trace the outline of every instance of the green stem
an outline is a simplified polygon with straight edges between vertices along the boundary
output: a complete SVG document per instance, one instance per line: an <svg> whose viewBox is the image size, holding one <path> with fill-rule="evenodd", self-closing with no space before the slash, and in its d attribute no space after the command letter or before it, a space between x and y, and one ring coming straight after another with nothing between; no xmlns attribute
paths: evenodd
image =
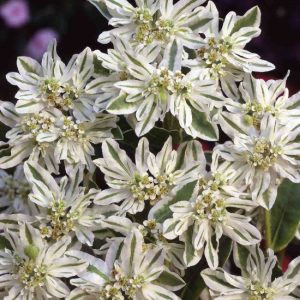
<svg viewBox="0 0 300 300"><path fill-rule="evenodd" d="M265 234L266 248L271 248L272 241L271 230L271 217L270 212L269 210L265 210Z"/></svg>

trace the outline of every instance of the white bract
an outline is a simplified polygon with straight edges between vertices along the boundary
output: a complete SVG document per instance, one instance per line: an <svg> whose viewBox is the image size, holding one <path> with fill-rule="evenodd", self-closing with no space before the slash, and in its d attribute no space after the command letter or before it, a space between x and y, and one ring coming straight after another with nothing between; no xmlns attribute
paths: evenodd
<svg viewBox="0 0 300 300"><path fill-rule="evenodd" d="M239 133L239 126L242 131L247 131L248 126L253 126L254 128L259 130L261 121L266 115L270 115L276 119L281 124L287 124L295 127L299 125L300 110L299 109L300 93L297 93L289 98L289 91L286 86L286 81L288 77L289 73L283 80L271 80L265 81L261 79L255 79L252 75L246 74L242 83L240 83L238 97L231 99L227 99L225 105L229 112L223 112L219 120L223 130L228 134L234 134L233 132Z"/></svg>
<svg viewBox="0 0 300 300"><path fill-rule="evenodd" d="M248 256L246 261L246 265L240 265L242 272L242 276L233 275L220 268L214 271L214 270L207 269L201 272L201 274L207 286L209 287L211 295L217 300L233 299L238 300L250 299L253 300L266 300L270 299L275 300L299 299L293 296L293 292L299 284L300 272L299 273L300 261L299 257L290 262L288 268L284 274L273 279L272 274L277 261L276 257L271 249L268 249L266 258L263 252L257 247L252 247L248 248Z"/></svg>
<svg viewBox="0 0 300 300"><path fill-rule="evenodd" d="M142 138L139 143L135 155L135 165L127 155L125 151L120 149L118 145L114 140L108 139L102 145L103 158L93 161L105 175L105 180L110 188L102 191L95 197L95 203L101 205L106 205L121 202L120 209L121 214L129 213L135 214L144 210L146 202L150 202L151 205L154 205L168 195L173 189L177 189L183 185L193 180L193 178L202 167L198 162L192 159L188 161L186 155L183 150L178 151L172 150L172 139L170 138L166 141L162 149L156 156L149 151L149 143L146 138ZM179 161L183 155L184 163Z"/></svg>
<svg viewBox="0 0 300 300"><path fill-rule="evenodd" d="M251 219L238 212L231 212L229 208L236 208L248 210L255 206L247 194L242 193L230 184L230 179L235 170L216 169L213 162L211 172L207 173L203 172L197 181L191 198L184 201L178 201L170 206L172 213L172 218L166 220L163 224L163 235L168 239L173 239L177 237L185 243L184 261L188 266L196 264L200 259L204 251L207 262L210 268L215 269L218 265L219 240L223 234L240 244L245 245L257 244L261 238L259 231L250 223Z"/></svg>
<svg viewBox="0 0 300 300"><path fill-rule="evenodd" d="M241 80L245 73L258 72L265 72L274 69L274 65L261 59L258 55L250 52L244 49L247 44L254 38L260 35L261 31L259 28L261 20L261 14L259 8L255 7L250 10L243 16L237 16L235 12L228 13L225 18L221 30L219 30L219 14L215 5L212 1L208 2L207 10L212 14L213 18L208 29L204 32L205 36L202 47L199 47L196 51L196 58L186 60L184 64L192 68L200 69L208 78L220 80L222 88L228 95L236 95L235 81Z"/></svg>
<svg viewBox="0 0 300 300"><path fill-rule="evenodd" d="M91 120L96 116L93 110L93 106L95 99L95 95L87 94L85 90L87 82L90 80L94 72L93 55L91 49L87 48L79 55L74 55L67 66L63 63L57 54L56 49L56 41L49 45L48 50L44 55L41 65L36 61L28 57L18 57L17 64L19 73L9 73L6 78L11 84L16 85L20 89L16 95L17 100L16 107L16 111L21 114L28 113L36 113L40 111L54 107L63 111L71 111L78 120Z"/></svg>
<svg viewBox="0 0 300 300"><path fill-rule="evenodd" d="M68 278L73 276L86 269L87 263L76 258L72 258L65 256L67 249L71 242L71 237L66 237L51 245L42 240L38 231L29 225L21 224L19 233L6 230L4 235L10 243L12 249L5 249L0 251L0 255L1 287L7 291L7 295L3 298L6 300L21 299L19 300L32 299L66 298L70 291L67 285L63 282L61 278Z"/></svg>
<svg viewBox="0 0 300 300"><path fill-rule="evenodd" d="M49 171L57 173L59 162L64 159L66 166L79 164L86 165L91 171L94 167L91 157L94 153L93 144L99 144L106 138L113 137L112 129L117 128L117 117L112 115L102 113L98 113L93 121L86 121L80 122L70 116L63 115L61 111L55 108L34 113L18 114L13 103L8 102L0 102L0 118L3 123L13 128L6 133L7 143L10 151L10 155L3 155L0 159L0 166L5 169L13 167L19 164L25 159L29 158L36 161L39 161L42 166L45 165Z"/></svg>
<svg viewBox="0 0 300 300"><path fill-rule="evenodd" d="M86 193L84 187L79 186L83 179L83 170L79 166L70 172L69 177L61 177L59 186L50 173L41 167L36 163L30 161L25 163L25 174L28 180L32 185L32 192L29 196L30 201L39 206L39 214L37 217L39 225L40 234L44 238L56 241L69 234L72 238L75 234L79 242L92 246L94 241L94 237L93 230L98 228L96 221L100 219L103 213L109 214L106 208L98 207L89 208L93 199L97 192L94 188ZM117 211L110 207L111 213Z"/></svg>
<svg viewBox="0 0 300 300"><path fill-rule="evenodd" d="M108 250L107 256L105 262L78 251L69 251L70 255L82 260L88 261L90 264L86 272L80 274L78 279L71 280L71 283L78 287L70 296L67 300L80 299L84 299L88 295L98 296L100 299L115 300L129 299L136 300L168 299L171 300L180 299L172 292L178 290L184 286L184 282L179 276L174 273L169 271L164 265L165 252L161 248L147 249L143 249L143 236L137 229L133 229L128 235L122 243L113 244L112 249Z"/></svg>
<svg viewBox="0 0 300 300"><path fill-rule="evenodd" d="M281 125L272 117L266 115L261 122L259 132L250 129L248 132L233 135L233 142L226 142L225 144L217 146L216 150L225 162L223 163L235 170L231 181L241 185L245 184L249 187L252 194L252 199L265 208L269 209L273 206L277 193L277 188L283 178L287 178L296 183L300 182L299 163L300 145L297 139L299 132L299 127L293 130L293 126Z"/></svg>

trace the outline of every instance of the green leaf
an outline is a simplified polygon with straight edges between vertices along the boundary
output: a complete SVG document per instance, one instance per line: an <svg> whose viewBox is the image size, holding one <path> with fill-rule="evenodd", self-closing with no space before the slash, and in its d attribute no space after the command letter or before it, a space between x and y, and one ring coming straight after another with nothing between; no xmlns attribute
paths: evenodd
<svg viewBox="0 0 300 300"><path fill-rule="evenodd" d="M276 252L280 251L286 247L293 239L296 233L300 220L300 185L293 183L286 179L282 183L279 187L278 192L277 198L274 205L270 211L270 215L271 235L270 239L271 241L271 248Z"/></svg>
<svg viewBox="0 0 300 300"><path fill-rule="evenodd" d="M181 69L182 51L182 46L179 42L178 44L178 40L174 38L173 40L168 46L165 52L164 60L165 62L165 66L171 71L176 71Z"/></svg>
<svg viewBox="0 0 300 300"><path fill-rule="evenodd" d="M123 140L124 136L123 138L123 134L119 126L117 127L112 129L111 132L112 134L114 139L117 140Z"/></svg>
<svg viewBox="0 0 300 300"><path fill-rule="evenodd" d="M0 236L0 247L1 251L3 249L12 249L12 248L9 242L4 236Z"/></svg>
<svg viewBox="0 0 300 300"><path fill-rule="evenodd" d="M104 17L108 20L113 17L110 15L112 14L110 14L104 1L100 0L88 0L91 4L95 6Z"/></svg>
<svg viewBox="0 0 300 300"><path fill-rule="evenodd" d="M109 75L109 71L102 66L102 64L101 60L98 59L96 55L94 55L93 60L94 68L94 72L98 75L104 75L108 76Z"/></svg>
<svg viewBox="0 0 300 300"><path fill-rule="evenodd" d="M200 274L200 269L199 272L196 276L193 277L193 281L192 279L184 290L181 296L182 300L198 300L201 293L204 289L206 286L202 277Z"/></svg>
<svg viewBox="0 0 300 300"><path fill-rule="evenodd" d="M233 244L231 239L223 235L220 240L219 243L219 266L222 267L224 266L228 259L230 255L232 250L232 246Z"/></svg>
<svg viewBox="0 0 300 300"><path fill-rule="evenodd" d="M196 181L189 183L184 186L179 190L177 192L174 196L174 197L165 202L160 206L158 206L157 210L153 211L153 218L155 218L157 222L162 223L167 219L172 217L172 212L169 207L173 204L180 201L187 200L190 198L193 192L196 185L197 181Z"/></svg>
<svg viewBox="0 0 300 300"><path fill-rule="evenodd" d="M190 106L192 113L192 123L191 127L198 133L199 138L210 141L217 141L218 139L218 134L217 129L214 128L212 124L208 121L206 114L197 110L191 106Z"/></svg>
<svg viewBox="0 0 300 300"><path fill-rule="evenodd" d="M235 263L246 275L247 273L247 260L249 255L249 251L246 247L239 244L236 244L234 249Z"/></svg>
<svg viewBox="0 0 300 300"><path fill-rule="evenodd" d="M238 19L235 24L231 32L231 35L240 30L241 28L246 27L258 27L260 26L261 18L261 14L260 10L258 6L256 6L246 12L245 15Z"/></svg>
<svg viewBox="0 0 300 300"><path fill-rule="evenodd" d="M181 287L186 284L185 283L181 277L175 273L171 272L167 270L164 270L156 280L160 285L162 285L167 288L170 287Z"/></svg>
<svg viewBox="0 0 300 300"><path fill-rule="evenodd" d="M135 112L137 106L135 102L126 102L127 94L125 94L121 93L119 96L110 101L109 105L107 107L107 111L113 114L129 114Z"/></svg>

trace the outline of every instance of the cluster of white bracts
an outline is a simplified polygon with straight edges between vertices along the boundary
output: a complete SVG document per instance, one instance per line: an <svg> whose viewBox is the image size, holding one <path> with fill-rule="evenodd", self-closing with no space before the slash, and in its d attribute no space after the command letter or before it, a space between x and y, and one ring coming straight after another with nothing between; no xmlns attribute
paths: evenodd
<svg viewBox="0 0 300 300"><path fill-rule="evenodd" d="M253 218L257 210L270 209L276 200L278 185L286 178L295 183L300 182L300 93L289 98L286 79L265 81L254 77L251 72L264 72L274 69L273 65L243 48L260 33L260 11L256 6L241 17L230 11L219 28L219 15L214 3L203 0L181 0L174 4L172 0L136 0L135 7L125 0L90 0L108 20L113 29L100 35L99 43L113 43L113 48L104 53L86 48L82 53L73 56L68 64L64 64L57 54L55 41L50 45L40 64L29 57L18 57L18 73L8 73L7 80L19 88L16 96L17 102L0 102L0 120L11 129L6 134L7 142L1 142L0 169L16 168L15 172L0 170L0 224L5 244L0 252L0 280L1 298L7 300L18 299L119 300L126 299L141 300L180 299L184 274L202 259L209 267L201 272L204 280L214 299L266 300L299 299L300 259L296 257L284 275L273 280L272 271L276 263L276 257L270 249L265 256L258 246L262 238ZM167 118L178 123L180 136L186 139L175 148L170 136L157 154L153 153L147 137L142 137ZM235 276L220 268L220 245L225 240L234 242L234 262L241 270L241 276ZM133 158L115 141L123 139L118 114L140 138ZM199 139L218 142L220 129L228 135L230 141L216 146L211 153L204 153ZM103 174L107 188L100 191L95 172ZM248 256L241 263L238 244L243 246ZM102 148L102 155L94 150Z"/></svg>

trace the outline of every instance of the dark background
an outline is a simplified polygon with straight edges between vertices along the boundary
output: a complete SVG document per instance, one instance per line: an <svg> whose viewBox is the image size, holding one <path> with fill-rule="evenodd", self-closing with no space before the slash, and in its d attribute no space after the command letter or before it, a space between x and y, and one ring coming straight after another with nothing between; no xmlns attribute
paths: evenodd
<svg viewBox="0 0 300 300"><path fill-rule="evenodd" d="M11 86L6 82L5 74L16 69L16 56L24 54L28 42L37 31L44 28L52 29L57 32L59 39L58 51L61 57L65 60L69 59L73 53L78 53L87 46L93 49L106 49L96 41L100 32L107 29L106 21L92 5L85 0L27 0L31 17L28 23L18 28L9 28L0 16L0 100L12 100L17 88ZM289 80L289 87L294 92L300 89L300 0L214 0L223 18L231 9L242 15L246 10L258 4L262 11L262 35L250 44L247 49L258 53L265 59L273 62L276 66L276 70L265 76L275 78L283 77L288 70L292 70ZM0 6L4 4L9 0L0 0Z"/></svg>

